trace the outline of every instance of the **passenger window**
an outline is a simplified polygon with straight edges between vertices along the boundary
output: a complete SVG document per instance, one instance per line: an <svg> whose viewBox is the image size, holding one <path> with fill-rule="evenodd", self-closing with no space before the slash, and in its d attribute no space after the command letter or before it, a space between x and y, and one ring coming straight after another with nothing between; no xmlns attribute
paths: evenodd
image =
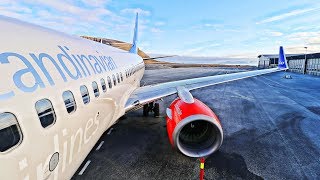
<svg viewBox="0 0 320 180"><path fill-rule="evenodd" d="M99 81L101 81L101 84L103 92L106 92L106 83L104 79L103 78Z"/></svg>
<svg viewBox="0 0 320 180"><path fill-rule="evenodd" d="M116 73L117 78L118 82L119 84L120 82L120 78L118 73Z"/></svg>
<svg viewBox="0 0 320 180"><path fill-rule="evenodd" d="M123 81L123 77L121 71L120 74L121 81Z"/></svg>
<svg viewBox="0 0 320 180"><path fill-rule="evenodd" d="M43 127L45 128L52 124L54 124L56 120L56 115L52 105L51 101L47 99L42 99L38 101L37 101L35 105L35 108L38 114L39 119L42 126Z"/></svg>
<svg viewBox="0 0 320 180"><path fill-rule="evenodd" d="M80 88L80 90L83 101L84 104L88 104L90 101L90 97L87 87L84 85L83 84Z"/></svg>
<svg viewBox="0 0 320 180"><path fill-rule="evenodd" d="M95 97L99 97L100 94L99 91L97 83L95 82L96 81L92 82L92 85Z"/></svg>
<svg viewBox="0 0 320 180"><path fill-rule="evenodd" d="M107 79L109 88L111 89L112 88L112 84L111 79L108 75Z"/></svg>
<svg viewBox="0 0 320 180"><path fill-rule="evenodd" d="M22 139L22 134L18 123L16 118L13 114L6 112L0 114L0 152L4 152L16 146L21 143Z"/></svg>
<svg viewBox="0 0 320 180"><path fill-rule="evenodd" d="M63 100L64 102L68 113L71 113L76 111L76 103L72 92L70 91L66 91L62 93Z"/></svg>
<svg viewBox="0 0 320 180"><path fill-rule="evenodd" d="M112 75L114 86L116 86L116 80L115 75Z"/></svg>

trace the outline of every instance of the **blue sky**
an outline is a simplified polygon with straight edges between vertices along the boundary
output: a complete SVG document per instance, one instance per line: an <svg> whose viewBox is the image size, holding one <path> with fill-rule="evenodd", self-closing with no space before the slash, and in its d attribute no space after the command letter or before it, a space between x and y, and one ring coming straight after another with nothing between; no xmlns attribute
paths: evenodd
<svg viewBox="0 0 320 180"><path fill-rule="evenodd" d="M308 52L320 52L320 2L313 0L231 0L227 1L207 0L163 0L159 1L143 0L129 0L125 1L105 0L81 0L77 1L63 0L48 1L40 0L21 1L15 0L0 0L0 14L16 18L54 29L71 34L104 37L130 42L132 38L135 11L140 13L140 20L139 45L141 49L149 53L186 55L191 56L200 56L254 58L259 54L266 53L277 53L279 44L285 46L287 53L304 53L304 46L308 46Z"/></svg>

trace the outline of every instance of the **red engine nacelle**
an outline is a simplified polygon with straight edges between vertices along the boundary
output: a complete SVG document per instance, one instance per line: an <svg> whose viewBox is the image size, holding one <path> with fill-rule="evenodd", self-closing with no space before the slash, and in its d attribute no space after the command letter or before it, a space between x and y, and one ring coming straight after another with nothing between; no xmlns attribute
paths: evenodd
<svg viewBox="0 0 320 180"><path fill-rule="evenodd" d="M170 142L174 147L179 149L184 155L191 157L202 157L207 156L213 153L218 150L222 143L223 139L223 133L221 125L219 120L212 110L198 99L194 99L193 102L185 102L179 98L175 99L167 109L167 131Z"/></svg>

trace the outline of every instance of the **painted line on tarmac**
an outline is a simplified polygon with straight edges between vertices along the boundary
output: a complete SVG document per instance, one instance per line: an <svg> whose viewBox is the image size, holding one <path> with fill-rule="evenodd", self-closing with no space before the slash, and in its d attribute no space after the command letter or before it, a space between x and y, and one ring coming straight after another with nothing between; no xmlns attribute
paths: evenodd
<svg viewBox="0 0 320 180"><path fill-rule="evenodd" d="M101 148L104 143L104 141L101 141L99 145L96 149L97 152L100 148Z"/></svg>
<svg viewBox="0 0 320 180"><path fill-rule="evenodd" d="M89 165L91 162L91 160L88 160L84 166L81 170L78 175L83 175L83 173L84 173L86 169Z"/></svg>

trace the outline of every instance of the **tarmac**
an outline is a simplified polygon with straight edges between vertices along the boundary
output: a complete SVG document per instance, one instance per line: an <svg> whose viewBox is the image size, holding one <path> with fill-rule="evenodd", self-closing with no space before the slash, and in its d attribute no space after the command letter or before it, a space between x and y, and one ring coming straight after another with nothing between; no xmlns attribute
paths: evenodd
<svg viewBox="0 0 320 180"><path fill-rule="evenodd" d="M219 151L208 157L205 163L205 179L320 179L320 77L291 73L280 72L212 86L192 91L194 97L204 102L219 116L224 132L224 141ZM74 175L73 180L91 179L199 179L199 159L187 157L171 148L166 132L165 109L176 98L175 94L160 101L161 118L143 117L141 110L129 113L103 135L95 147ZM151 84L189 78L221 74L239 71L239 69L197 68L172 68L167 69L155 69L147 70L141 84ZM283 75L291 75L292 79L285 79Z"/></svg>

